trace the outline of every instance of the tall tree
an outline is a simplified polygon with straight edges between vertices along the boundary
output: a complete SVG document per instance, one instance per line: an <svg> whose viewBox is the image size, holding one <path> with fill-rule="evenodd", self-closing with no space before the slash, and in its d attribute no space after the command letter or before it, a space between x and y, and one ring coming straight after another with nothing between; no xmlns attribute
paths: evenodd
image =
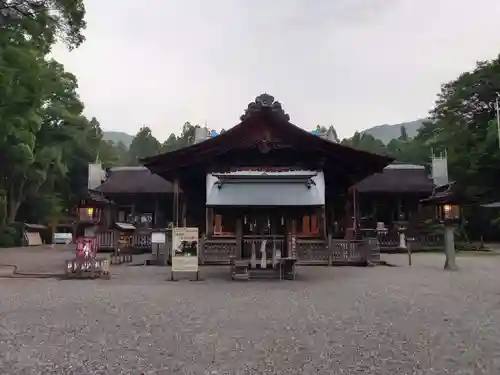
<svg viewBox="0 0 500 375"><path fill-rule="evenodd" d="M471 72L464 73L455 80L443 85L435 106L431 113L434 129L431 142L434 149L441 151L447 150L449 166L449 171L453 179L462 185L471 199L500 199L500 175L497 171L500 164L500 155L495 118L496 114L495 105L497 94L500 90L500 57L492 61L478 62L476 69Z"/></svg>
<svg viewBox="0 0 500 375"><path fill-rule="evenodd" d="M131 144L129 150L129 163L133 165L137 165L142 157L143 158L156 155L160 152L161 146L160 142L153 136L150 128L146 126L142 126L136 135Z"/></svg>
<svg viewBox="0 0 500 375"><path fill-rule="evenodd" d="M403 124L400 128L400 135L398 139L399 139L404 142L407 142L409 139L406 127Z"/></svg>
<svg viewBox="0 0 500 375"><path fill-rule="evenodd" d="M161 148L161 152L168 152L173 151L179 148L180 147L178 137L173 133L171 133L167 140L162 144Z"/></svg>
<svg viewBox="0 0 500 375"><path fill-rule="evenodd" d="M45 61L43 52L38 51L30 40L25 40L17 30L12 29L4 33L0 33L0 43L3 47L0 51L0 117L2 121L0 132L0 182L4 197L3 211L0 215L2 221L13 221L19 205L19 191L24 189L24 178L28 175L29 167L35 163L35 151L36 133L40 131L42 123L42 108L49 99L54 86L52 82L53 73L49 64ZM17 37L15 43L10 42L13 37Z"/></svg>
<svg viewBox="0 0 500 375"><path fill-rule="evenodd" d="M371 134L365 133L355 132L352 138L342 140L342 144L361 150L383 155L387 154L387 150L383 142L375 138Z"/></svg>
<svg viewBox="0 0 500 375"><path fill-rule="evenodd" d="M7 146L4 154L9 168L2 171L7 196L6 223L15 221L20 206L30 197L46 192L57 191L60 199L52 199L53 203L61 201L69 205L74 195L78 193L80 180L86 176L88 162L95 160L98 154L102 133L99 124L95 118L89 121L83 115L83 105L76 92L77 85L75 76L64 71L62 65L54 61L41 60L41 64L45 64L46 74L43 81L44 87L48 90L39 98L40 106L36 112L40 120L36 127L30 126L30 122L21 122L14 125L5 139ZM69 179L66 178L69 171Z"/></svg>

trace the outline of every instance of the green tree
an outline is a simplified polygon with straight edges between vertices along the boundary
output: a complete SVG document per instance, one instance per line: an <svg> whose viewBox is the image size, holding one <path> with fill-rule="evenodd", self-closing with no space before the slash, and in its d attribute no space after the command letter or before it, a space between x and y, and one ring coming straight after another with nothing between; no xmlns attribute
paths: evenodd
<svg viewBox="0 0 500 375"><path fill-rule="evenodd" d="M398 139L404 142L407 142L409 139L409 137L406 129L405 126L401 126L400 129L400 137Z"/></svg>
<svg viewBox="0 0 500 375"><path fill-rule="evenodd" d="M116 165L126 165L126 164L128 160L128 149L126 145L121 141L120 141L115 145L114 145L116 153L118 157L118 162L117 160Z"/></svg>
<svg viewBox="0 0 500 375"><path fill-rule="evenodd" d="M387 154L387 150L383 142L375 138L371 134L365 133L355 132L352 138L342 140L341 144L345 145L361 150L383 155Z"/></svg>
<svg viewBox="0 0 500 375"><path fill-rule="evenodd" d="M75 200L75 196L81 193L86 186L86 177L88 163L96 160L99 154L102 138L102 133L98 121L94 118L88 121L82 113L84 108L76 92L77 85L76 78L71 74L64 71L63 66L53 60L46 63L50 73L45 83L51 91L45 98L39 112L41 119L40 126L32 131L19 127L13 134L24 134L32 143L24 142L19 144L30 152L22 159L16 157L16 153L12 152L8 155L11 167L7 172L6 180L8 200L7 211L7 223L12 223L16 218L20 206L27 200L34 197L45 197L47 203L51 202L55 205L51 210L51 216L55 216L55 211L67 210Z"/></svg>
<svg viewBox="0 0 500 375"><path fill-rule="evenodd" d="M177 137L174 133L171 133L167 140L163 143L161 147L161 153L173 151L179 148L179 141Z"/></svg>
<svg viewBox="0 0 500 375"><path fill-rule="evenodd" d="M431 113L434 128L430 142L433 148L439 151L447 151L449 166L449 172L453 179L464 188L470 199L500 199L498 165L500 165L500 152L495 121L495 103L500 87L500 57L494 60L478 63L474 71L461 74L456 80L443 85L435 106Z"/></svg>
<svg viewBox="0 0 500 375"><path fill-rule="evenodd" d="M136 135L131 144L129 150L129 162L131 165L135 165L139 164L139 160L146 157L153 156L159 154L161 149L161 145L159 141L153 136L150 128L146 126L142 126Z"/></svg>
<svg viewBox="0 0 500 375"><path fill-rule="evenodd" d="M37 50L30 41L24 41L20 37L17 43L11 43L10 38L15 32L0 34L0 43L4 46L0 51L0 116L2 123L0 130L0 163L2 167L0 171L2 190L4 196L3 201L1 218L2 222L13 222L22 197L26 177L35 179L39 177L29 168L37 163L43 162L43 158L48 157L48 152L43 151L38 161L35 157L36 134L41 130L42 120L42 109L50 99L51 91L55 89L53 82L54 73L50 64L45 61L43 53Z"/></svg>
<svg viewBox="0 0 500 375"><path fill-rule="evenodd" d="M63 65L46 57L56 40L64 41L70 49L79 46L84 39L81 33L85 26L84 16L85 12L82 0L0 0L0 118L2 122L0 129L0 219L0 244L13 244L12 238L6 240L5 234L14 233L12 223L16 220L43 221L71 212L72 199L82 187L86 187L87 163L94 161L99 153L103 153L102 132L96 119L88 120L83 114L83 105L76 92L77 85L75 77L64 70Z"/></svg>
<svg viewBox="0 0 500 375"><path fill-rule="evenodd" d="M57 39L64 41L70 48L78 47L84 40L82 33L86 26L84 18L85 14L85 8L82 0L0 0L0 31L5 33L16 29L17 36L9 41L24 39L29 39L40 51L48 52Z"/></svg>
<svg viewBox="0 0 500 375"><path fill-rule="evenodd" d="M415 140L424 144L435 152L447 151L448 161L448 170L450 179L456 181L458 190L464 194L467 204L465 208L465 216L468 223L469 235L474 238L485 235L498 233L498 213L478 208L475 202L488 202L500 200L500 175L497 170L500 163L500 151L498 139L498 132L495 119L496 115L495 104L500 87L500 56L493 60L478 62L474 70L460 75L457 79L443 85L431 113L430 122L425 122ZM489 224L496 223L496 227Z"/></svg>

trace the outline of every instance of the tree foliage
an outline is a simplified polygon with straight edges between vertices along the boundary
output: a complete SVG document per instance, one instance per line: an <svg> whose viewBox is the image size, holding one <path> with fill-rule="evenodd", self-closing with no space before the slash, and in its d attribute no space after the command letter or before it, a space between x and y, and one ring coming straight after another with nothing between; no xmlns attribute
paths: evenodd
<svg viewBox="0 0 500 375"><path fill-rule="evenodd" d="M140 159L158 154L160 151L161 145L159 141L153 136L150 128L146 126L142 126L136 135L132 142L130 146L129 153L129 164L134 165L138 165Z"/></svg>
<svg viewBox="0 0 500 375"><path fill-rule="evenodd" d="M84 106L77 93L77 81L74 75L66 71L60 63L47 57L52 46L58 39L66 42L69 48L77 47L83 40L82 31L85 26L84 15L85 11L82 0L0 0L0 120L0 246L17 242L10 236L19 234L17 221L45 223L71 214L75 198L86 189L88 164L103 156L113 163L114 151L104 143L99 123L95 118L87 119L83 114Z"/></svg>
<svg viewBox="0 0 500 375"><path fill-rule="evenodd" d="M86 26L84 18L85 14L85 8L82 0L0 0L0 31L4 32L15 30L20 38L29 39L42 51L46 53L57 40L62 40L71 48L78 47L84 40L82 33ZM18 38L11 37L11 41Z"/></svg>

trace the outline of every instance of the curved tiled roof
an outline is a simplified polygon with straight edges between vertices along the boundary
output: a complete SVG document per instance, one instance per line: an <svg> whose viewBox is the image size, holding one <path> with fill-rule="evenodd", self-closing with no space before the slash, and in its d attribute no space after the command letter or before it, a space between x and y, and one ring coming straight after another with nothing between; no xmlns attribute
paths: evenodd
<svg viewBox="0 0 500 375"><path fill-rule="evenodd" d="M402 193L406 192L428 194L432 193L434 185L425 168L422 166L407 164L391 164L384 169L382 173L376 173L357 183L354 187L357 191L362 193L373 192L389 192Z"/></svg>
<svg viewBox="0 0 500 375"><path fill-rule="evenodd" d="M158 175L151 173L151 171L145 167L141 166L131 166L127 167L114 167L109 170L107 179L94 190L106 194L120 193L124 194L129 193L166 193L173 192L173 185Z"/></svg>

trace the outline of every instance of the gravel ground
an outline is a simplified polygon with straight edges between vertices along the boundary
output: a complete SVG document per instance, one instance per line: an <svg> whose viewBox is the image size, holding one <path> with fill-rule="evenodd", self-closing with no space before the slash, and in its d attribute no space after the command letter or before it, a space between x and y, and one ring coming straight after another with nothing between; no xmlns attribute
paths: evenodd
<svg viewBox="0 0 500 375"><path fill-rule="evenodd" d="M322 374L500 374L500 308L498 287L500 280L500 257L458 257L459 272L442 271L443 255L414 255L412 268L407 267L405 255L395 255L385 258L400 267L352 268L305 267L300 269L297 281L268 281L230 282L227 267L202 268L204 281L196 283L187 281L167 282L167 269L159 267L114 267L114 278L108 281L9 279L0 280L0 374L83 374Z"/></svg>

